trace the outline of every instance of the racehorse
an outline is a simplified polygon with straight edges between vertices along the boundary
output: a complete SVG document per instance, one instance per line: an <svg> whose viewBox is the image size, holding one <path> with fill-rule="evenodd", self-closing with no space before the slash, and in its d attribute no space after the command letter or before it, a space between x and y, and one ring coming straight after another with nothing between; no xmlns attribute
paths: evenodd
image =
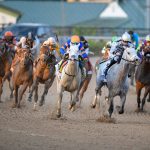
<svg viewBox="0 0 150 150"><path fill-rule="evenodd" d="M125 113L124 112L124 107L126 99L126 95L129 87L128 82L129 65L132 63L133 63L138 60L138 57L136 53L135 49L130 47L131 48L126 48L124 51L121 62L119 64L115 64L108 70L107 81L108 95L107 102L105 98L106 109L107 107L108 109L109 110L104 110L105 111L101 113L102 117L111 117L112 113L113 113L114 105L113 100L115 96L120 96L121 103L121 107L119 107L119 114ZM105 85L102 79L101 79L104 67L106 67L107 62L103 62L105 63L100 64L96 79L96 83L95 96L94 100L92 102L91 107L94 109L97 103L97 99L100 98L101 92L101 88ZM102 100L99 101L102 102ZM99 106L102 107L102 105ZM103 110L103 108L101 109Z"/></svg>
<svg viewBox="0 0 150 150"><path fill-rule="evenodd" d="M75 111L75 107L77 100L77 92L79 89L81 82L81 71L79 67L79 56L78 47L75 45L70 47L70 51L68 53L68 58L67 63L62 70L61 80L57 75L57 91L58 95L57 106L57 110L56 115L58 118L61 117L61 106L63 94L64 91L67 91L71 93L71 98L70 102L69 109L73 111L74 109Z"/></svg>
<svg viewBox="0 0 150 150"><path fill-rule="evenodd" d="M31 101L33 93L35 90L34 103L34 110L36 110L36 107L38 99L38 87L39 83L44 84L45 84L44 91L41 98L40 103L39 101L39 106L42 106L45 100L45 96L48 92L48 91L52 84L55 78L55 69L56 59L54 55L52 54L47 46L42 46L40 50L40 55L36 63L34 68L33 79L33 83L32 88L29 95L28 100Z"/></svg>
<svg viewBox="0 0 150 150"><path fill-rule="evenodd" d="M0 103L1 101L1 97L3 84L6 79L8 79L9 83L9 87L10 85L10 78L11 74L10 67L11 69L12 60L14 56L14 51L9 48L6 44L7 43L3 43L1 44L0 45Z"/></svg>
<svg viewBox="0 0 150 150"><path fill-rule="evenodd" d="M33 62L32 55L30 49L26 48L21 48L20 53L19 51L20 55L19 53L20 57L20 59L15 65L14 70L12 74L11 83L12 81L12 87L14 90L15 97L15 101L12 107L15 108L13 107L18 107L18 108L20 107L20 103L22 99L22 97L28 86L31 86L32 82L33 68ZM20 86L20 90L19 88Z"/></svg>
<svg viewBox="0 0 150 150"><path fill-rule="evenodd" d="M135 75L136 85L137 101L138 104L137 111L143 111L144 103L145 105L145 100L148 94L149 94L149 100L150 98L150 50L148 51L143 51L144 53L143 57L142 55L142 60L138 67ZM141 105L140 95L141 97L141 92L144 87L145 87L145 91L144 96L142 99L142 103Z"/></svg>

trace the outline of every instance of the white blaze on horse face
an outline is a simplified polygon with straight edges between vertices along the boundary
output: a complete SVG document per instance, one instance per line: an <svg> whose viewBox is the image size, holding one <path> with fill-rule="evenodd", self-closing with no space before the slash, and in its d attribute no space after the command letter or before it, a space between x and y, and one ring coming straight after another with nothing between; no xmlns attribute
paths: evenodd
<svg viewBox="0 0 150 150"><path fill-rule="evenodd" d="M79 53L79 49L78 45L72 45L70 46L69 57L71 59L78 59Z"/></svg>
<svg viewBox="0 0 150 150"><path fill-rule="evenodd" d="M126 47L125 53L126 51L125 56L126 54L126 59L129 61L135 61L139 59L136 52L135 48L131 47L127 48Z"/></svg>

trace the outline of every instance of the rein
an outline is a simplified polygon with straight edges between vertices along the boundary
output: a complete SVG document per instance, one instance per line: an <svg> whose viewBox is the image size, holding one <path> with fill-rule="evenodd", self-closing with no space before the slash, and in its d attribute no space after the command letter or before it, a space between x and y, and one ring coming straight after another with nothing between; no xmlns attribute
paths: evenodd
<svg viewBox="0 0 150 150"><path fill-rule="evenodd" d="M72 75L67 73L65 70L65 69L64 67L64 71L66 75L73 77L77 76L76 75ZM80 61L78 59L74 59L74 60L68 58L67 60L76 61Z"/></svg>

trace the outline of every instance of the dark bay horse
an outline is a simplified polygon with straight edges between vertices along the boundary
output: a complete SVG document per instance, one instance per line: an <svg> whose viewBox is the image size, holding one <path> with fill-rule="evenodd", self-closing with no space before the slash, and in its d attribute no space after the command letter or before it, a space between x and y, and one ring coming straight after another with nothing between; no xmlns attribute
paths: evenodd
<svg viewBox="0 0 150 150"><path fill-rule="evenodd" d="M20 103L22 99L22 97L28 86L31 86L32 82L33 70L33 62L32 55L30 49L26 48L24 49L22 48L19 53L20 57L20 59L16 64L14 68L14 72L13 70L11 81L12 81L12 88L14 89L15 97L15 101L12 107L15 108L13 107L18 107L18 108L20 107Z"/></svg>
<svg viewBox="0 0 150 150"><path fill-rule="evenodd" d="M36 110L36 106L38 99L38 87L39 83L44 84L45 84L44 91L41 97L41 99L39 103L39 106L42 106L45 100L45 96L48 92L49 88L51 87L53 82L55 78L55 69L56 59L54 55L52 54L47 46L42 46L40 50L40 54L38 60L34 63L36 63L34 68L33 79L33 83L32 88L29 95L28 100L29 101L31 101L33 93L35 90L34 102L35 102L34 106L34 110Z"/></svg>
<svg viewBox="0 0 150 150"><path fill-rule="evenodd" d="M143 111L143 109L147 95L150 93L150 48L149 51L144 51L144 55L143 55L141 64L138 67L136 71L135 77L136 83L137 100L138 105L137 110L138 111ZM145 91L144 96L142 99L142 103L141 105L140 95L141 97L141 92L144 87L145 87Z"/></svg>
<svg viewBox="0 0 150 150"><path fill-rule="evenodd" d="M14 55L14 51L9 48L6 44L7 43L1 43L0 46L0 103L1 101L1 97L3 84L6 79L8 79L9 83L10 86L10 80L11 72L10 70L12 62Z"/></svg>

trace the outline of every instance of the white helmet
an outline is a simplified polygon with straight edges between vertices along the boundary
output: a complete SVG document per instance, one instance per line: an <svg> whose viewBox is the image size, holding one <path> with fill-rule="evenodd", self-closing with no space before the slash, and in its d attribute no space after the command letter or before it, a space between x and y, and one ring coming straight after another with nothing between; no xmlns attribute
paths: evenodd
<svg viewBox="0 0 150 150"><path fill-rule="evenodd" d="M20 40L21 43L25 43L26 41L26 37L21 37Z"/></svg>
<svg viewBox="0 0 150 150"><path fill-rule="evenodd" d="M150 42L150 35L147 35L145 39L147 42Z"/></svg>
<svg viewBox="0 0 150 150"><path fill-rule="evenodd" d="M50 45L56 45L56 41L54 37L49 37L47 41L48 41Z"/></svg>
<svg viewBox="0 0 150 150"><path fill-rule="evenodd" d="M122 36L122 40L127 42L131 42L131 38L130 33L129 35L126 31Z"/></svg>

